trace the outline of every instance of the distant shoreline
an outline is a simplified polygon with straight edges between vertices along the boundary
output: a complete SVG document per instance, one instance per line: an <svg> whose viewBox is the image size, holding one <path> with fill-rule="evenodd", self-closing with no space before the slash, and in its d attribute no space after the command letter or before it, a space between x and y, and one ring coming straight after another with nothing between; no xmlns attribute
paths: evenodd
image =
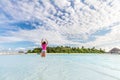
<svg viewBox="0 0 120 80"><path fill-rule="evenodd" d="M48 54L58 54L56 55L65 54L69 54L67 55L72 54L112 54L117 55L115 54L120 54L120 53L45 53ZM4 53L6 52L0 52L0 55L16 55L27 54L25 53L21 53L15 52L10 52ZM42 53L27 53L28 54L39 54L40 55Z"/></svg>
<svg viewBox="0 0 120 80"><path fill-rule="evenodd" d="M13 55L24 54L24 53L12 52L0 52L0 55Z"/></svg>

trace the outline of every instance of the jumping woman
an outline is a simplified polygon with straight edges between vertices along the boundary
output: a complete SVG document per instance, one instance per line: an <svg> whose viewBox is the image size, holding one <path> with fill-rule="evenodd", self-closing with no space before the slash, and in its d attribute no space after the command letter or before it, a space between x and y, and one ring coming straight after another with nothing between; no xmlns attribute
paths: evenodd
<svg viewBox="0 0 120 80"><path fill-rule="evenodd" d="M42 38L41 43L42 50L41 53L41 57L45 57L46 55L48 42L46 39L44 41Z"/></svg>

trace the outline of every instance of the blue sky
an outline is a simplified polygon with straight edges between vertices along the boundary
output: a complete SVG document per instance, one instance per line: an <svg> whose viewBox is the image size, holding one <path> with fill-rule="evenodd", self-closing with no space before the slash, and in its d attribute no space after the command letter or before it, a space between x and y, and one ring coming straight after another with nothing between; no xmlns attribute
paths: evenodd
<svg viewBox="0 0 120 80"><path fill-rule="evenodd" d="M63 0L65 1L57 0L22 0L18 1L14 0L1 0L0 3L0 50L7 49L5 50L10 49L17 50L21 48L24 49L28 49L36 47L40 47L40 41L42 38L46 38L49 42L49 46L62 46L66 45L73 46L82 47L80 46L90 47L103 48L101 49L109 50L114 47L116 47L120 48L120 38L118 37L120 34L120 7L119 5L120 1L118 0L97 0L93 1L89 0Z"/></svg>

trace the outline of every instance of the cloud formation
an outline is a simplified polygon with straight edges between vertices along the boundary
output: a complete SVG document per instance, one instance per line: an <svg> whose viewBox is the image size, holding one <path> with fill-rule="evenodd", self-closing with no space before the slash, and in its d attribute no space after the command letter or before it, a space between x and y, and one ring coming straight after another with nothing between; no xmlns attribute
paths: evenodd
<svg viewBox="0 0 120 80"><path fill-rule="evenodd" d="M8 42L8 41L12 42L19 41L30 41L36 43L34 44L39 44L40 40L43 38L47 38L49 42L49 45L64 45L79 46L92 47L94 46L98 48L104 48L108 50L109 49L113 47L119 47L120 39L120 38L117 37L120 35L119 26L120 28L120 6L119 8L120 1L118 0L98 0L94 1L86 0L63 0L65 1L57 0L30 0L32 1L26 0L22 0L18 1L12 0L1 0L0 3L0 14L1 20L0 18L0 23L2 31L0 29L0 33L4 32L5 33L0 35L0 43Z"/></svg>

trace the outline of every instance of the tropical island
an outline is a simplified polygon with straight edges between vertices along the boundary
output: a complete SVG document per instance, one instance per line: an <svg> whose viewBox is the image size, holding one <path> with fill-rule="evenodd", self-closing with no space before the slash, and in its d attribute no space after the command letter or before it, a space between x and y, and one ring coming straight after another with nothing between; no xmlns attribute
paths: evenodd
<svg viewBox="0 0 120 80"><path fill-rule="evenodd" d="M83 45L81 48L77 47L61 46L56 46L58 47L47 47L47 53L105 53L105 50L104 50L100 48L101 49L96 49L95 47L91 48L85 48ZM40 53L41 52L41 48L35 48L32 50L28 50L27 53Z"/></svg>

